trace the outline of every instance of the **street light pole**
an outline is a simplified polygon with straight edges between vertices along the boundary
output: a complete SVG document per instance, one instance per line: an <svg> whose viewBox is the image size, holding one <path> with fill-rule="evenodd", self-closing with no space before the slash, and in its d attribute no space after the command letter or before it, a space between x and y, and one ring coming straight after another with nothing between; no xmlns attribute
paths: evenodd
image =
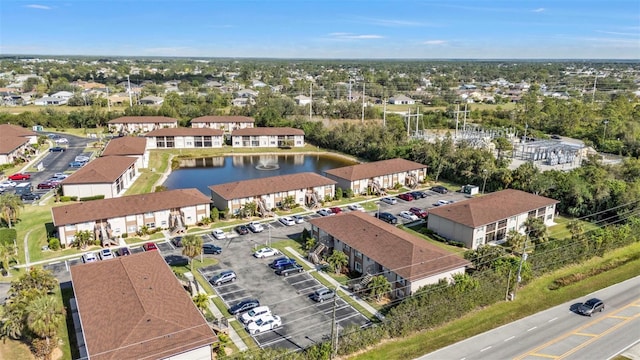
<svg viewBox="0 0 640 360"><path fill-rule="evenodd" d="M487 169L483 169L483 183L482 192L483 196L485 192L486 180L487 182L488 171Z"/></svg>
<svg viewBox="0 0 640 360"><path fill-rule="evenodd" d="M607 125L609 122L610 121L606 120L602 123L604 124L603 137L603 143L606 139L606 133Z"/></svg>

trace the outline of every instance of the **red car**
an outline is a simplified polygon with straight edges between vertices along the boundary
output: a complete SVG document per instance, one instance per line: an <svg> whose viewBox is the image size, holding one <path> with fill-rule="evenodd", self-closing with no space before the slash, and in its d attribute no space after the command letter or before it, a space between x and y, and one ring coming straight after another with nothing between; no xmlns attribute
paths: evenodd
<svg viewBox="0 0 640 360"><path fill-rule="evenodd" d="M42 182L44 183L40 183L37 185L37 189L51 189L55 188L58 184L51 182Z"/></svg>
<svg viewBox="0 0 640 360"><path fill-rule="evenodd" d="M398 195L399 198L406 201L413 201L414 199L414 198L411 194L407 193L402 194Z"/></svg>
<svg viewBox="0 0 640 360"><path fill-rule="evenodd" d="M26 180L30 179L30 174L21 173L17 173L10 176L9 177L10 180L17 181Z"/></svg>
<svg viewBox="0 0 640 360"><path fill-rule="evenodd" d="M422 209L415 207L413 207L409 209L410 212L421 218L425 218L428 216L428 212Z"/></svg>
<svg viewBox="0 0 640 360"><path fill-rule="evenodd" d="M158 250L158 249L155 243L151 242L150 242L143 244L143 248L145 251L149 251Z"/></svg>
<svg viewBox="0 0 640 360"><path fill-rule="evenodd" d="M333 207L329 209L329 210L335 214L341 213L342 211L343 210L339 207Z"/></svg>

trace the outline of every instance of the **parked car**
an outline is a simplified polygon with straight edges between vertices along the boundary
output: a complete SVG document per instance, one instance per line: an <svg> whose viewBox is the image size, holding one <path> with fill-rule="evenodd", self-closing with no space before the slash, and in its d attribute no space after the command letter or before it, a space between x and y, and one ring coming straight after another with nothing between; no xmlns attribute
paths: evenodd
<svg viewBox="0 0 640 360"><path fill-rule="evenodd" d="M304 221L304 217L300 215L293 215L292 217L297 225L298 224L305 222Z"/></svg>
<svg viewBox="0 0 640 360"><path fill-rule="evenodd" d="M60 137L59 135L51 133L50 133L46 135L49 139L56 139Z"/></svg>
<svg viewBox="0 0 640 360"><path fill-rule="evenodd" d="M219 229L215 229L212 231L212 235L215 239L219 240L226 239L226 236L223 230Z"/></svg>
<svg viewBox="0 0 640 360"><path fill-rule="evenodd" d="M13 181L7 180L6 181L0 182L0 188L6 189L13 188L17 185L17 183Z"/></svg>
<svg viewBox="0 0 640 360"><path fill-rule="evenodd" d="M408 210L420 218L427 218L428 216L428 212L420 208L416 207L413 207Z"/></svg>
<svg viewBox="0 0 640 360"><path fill-rule="evenodd" d="M596 312L602 312L605 308L604 302L601 299L593 298L588 300L577 308L577 312L582 315L591 316Z"/></svg>
<svg viewBox="0 0 640 360"><path fill-rule="evenodd" d="M87 162L82 162L74 161L69 163L69 167L75 168L79 168L84 166L86 163Z"/></svg>
<svg viewBox="0 0 640 360"><path fill-rule="evenodd" d="M268 315L272 314L268 306L259 306L252 309L244 314L240 317L241 322L246 325L256 320L262 316L264 315Z"/></svg>
<svg viewBox="0 0 640 360"><path fill-rule="evenodd" d="M405 193L398 195L399 198L406 201L413 201L414 199L414 197L409 193Z"/></svg>
<svg viewBox="0 0 640 360"><path fill-rule="evenodd" d="M322 288L315 290L313 294L312 292L311 299L317 302L324 302L325 300L329 300L334 298L335 294L335 292L325 287L322 287Z"/></svg>
<svg viewBox="0 0 640 360"><path fill-rule="evenodd" d="M260 306L260 304L259 300L255 299L245 299L234 304L229 307L228 312L233 315L235 315L243 312L248 311L259 306Z"/></svg>
<svg viewBox="0 0 640 360"><path fill-rule="evenodd" d="M89 162L91 158L88 156L83 155L79 155L75 157L74 161L83 162Z"/></svg>
<svg viewBox="0 0 640 360"><path fill-rule="evenodd" d="M88 253L83 254L81 259L82 261L82 263L87 263L94 262L98 261L98 259L95 254L96 253L90 252L86 252Z"/></svg>
<svg viewBox="0 0 640 360"><path fill-rule="evenodd" d="M415 221L419 220L419 217L413 213L409 211L401 211L399 214L399 216L407 220L411 221Z"/></svg>
<svg viewBox="0 0 640 360"><path fill-rule="evenodd" d="M437 202L432 205L437 206L439 206L449 204L449 201L447 200L438 200Z"/></svg>
<svg viewBox="0 0 640 360"><path fill-rule="evenodd" d="M62 179L68 178L67 177L70 175L63 173L56 173L52 176L55 178Z"/></svg>
<svg viewBox="0 0 640 360"><path fill-rule="evenodd" d="M175 237L170 240L171 244L175 246L177 248L179 248L183 246L182 241L182 237L178 236L179 237Z"/></svg>
<svg viewBox="0 0 640 360"><path fill-rule="evenodd" d="M388 223L393 224L397 224L397 218L393 215L391 213L385 212L378 212L380 213L376 213L375 216L376 217Z"/></svg>
<svg viewBox="0 0 640 360"><path fill-rule="evenodd" d="M443 186L434 186L433 188L432 186L430 190L441 194L446 194L448 193L448 189Z"/></svg>
<svg viewBox="0 0 640 360"><path fill-rule="evenodd" d="M278 255L280 255L280 251L276 249L268 247L264 247L264 248L259 249L255 252L254 252L253 256L257 258L264 258L273 256Z"/></svg>
<svg viewBox="0 0 640 360"><path fill-rule="evenodd" d="M338 214L342 212L342 209L339 207L332 207L329 209L332 213L337 214Z"/></svg>
<svg viewBox="0 0 640 360"><path fill-rule="evenodd" d="M17 173L8 177L9 180L18 181L29 180L31 176L30 174L21 173Z"/></svg>
<svg viewBox="0 0 640 360"><path fill-rule="evenodd" d="M427 194L421 191L414 191L409 193L415 198L413 199L420 199L428 196L427 195Z"/></svg>
<svg viewBox="0 0 640 360"><path fill-rule="evenodd" d="M101 249L98 254L101 260L114 259L115 257L114 253L110 250L112 249L104 248L106 249Z"/></svg>
<svg viewBox="0 0 640 360"><path fill-rule="evenodd" d="M300 273L305 270L302 266L296 263L290 263L288 264L283 266L277 269L275 272L278 275L284 276L288 276L292 273Z"/></svg>
<svg viewBox="0 0 640 360"><path fill-rule="evenodd" d="M189 264L189 260L187 257L179 255L169 255L164 257L165 262L170 266L186 266Z"/></svg>
<svg viewBox="0 0 640 360"><path fill-rule="evenodd" d="M31 193L26 193L21 195L21 200L24 201L33 201L38 200L40 199L40 195Z"/></svg>
<svg viewBox="0 0 640 360"><path fill-rule="evenodd" d="M249 230L247 226L243 225L240 225L235 227L235 231L240 235L245 235L249 233Z"/></svg>
<svg viewBox="0 0 640 360"><path fill-rule="evenodd" d="M560 140L561 138L561 136L555 134L550 136L551 139Z"/></svg>
<svg viewBox="0 0 640 360"><path fill-rule="evenodd" d="M64 152L65 150L65 148L57 146L55 147L51 147L49 150L49 152Z"/></svg>
<svg viewBox="0 0 640 360"><path fill-rule="evenodd" d="M272 261L269 266L274 269L278 269L288 264L296 263L295 259L290 258L286 257L281 257Z"/></svg>
<svg viewBox="0 0 640 360"><path fill-rule="evenodd" d="M208 244L203 244L202 247L203 254L211 254L218 255L222 253L222 248L217 246L216 245L207 243Z"/></svg>
<svg viewBox="0 0 640 360"><path fill-rule="evenodd" d="M127 256L131 255L130 249L127 247L121 247L123 248L119 248L117 251L118 256Z"/></svg>
<svg viewBox="0 0 640 360"><path fill-rule="evenodd" d="M250 222L248 225L248 227L252 232L257 233L264 231L264 228L262 224L258 222Z"/></svg>
<svg viewBox="0 0 640 360"><path fill-rule="evenodd" d="M397 204L397 200L393 198L387 197L385 197L380 200L383 202L392 205Z"/></svg>
<svg viewBox="0 0 640 360"><path fill-rule="evenodd" d="M158 249L156 244L152 242L148 242L144 244L143 245L143 249L146 251L152 251L156 250L157 251Z"/></svg>
<svg viewBox="0 0 640 360"><path fill-rule="evenodd" d="M295 221L292 217L287 216L279 218L279 221L283 224L287 226L290 226L295 225L296 222Z"/></svg>
<svg viewBox="0 0 640 360"><path fill-rule="evenodd" d="M42 182L37 185L37 189L50 189L55 188L58 184L50 182Z"/></svg>
<svg viewBox="0 0 640 360"><path fill-rule="evenodd" d="M237 277L235 272L231 270L225 270L210 278L209 281L212 285L217 286L221 285L221 284L229 282L233 282L235 281Z"/></svg>
<svg viewBox="0 0 640 360"><path fill-rule="evenodd" d="M362 205L358 204L350 204L352 205L348 205L348 209L352 210L353 211L358 211L365 212L364 206L363 208Z"/></svg>
<svg viewBox="0 0 640 360"><path fill-rule="evenodd" d="M331 210L327 209L321 209L317 211L317 215L318 214L324 217L325 216L330 216L335 215Z"/></svg>
<svg viewBox="0 0 640 360"><path fill-rule="evenodd" d="M57 144L68 144L69 142L67 138L59 138L55 139L55 141Z"/></svg>
<svg viewBox="0 0 640 360"><path fill-rule="evenodd" d="M252 335L266 331L272 330L282 325L281 318L276 315L263 315L263 316L250 323L246 327L247 331Z"/></svg>

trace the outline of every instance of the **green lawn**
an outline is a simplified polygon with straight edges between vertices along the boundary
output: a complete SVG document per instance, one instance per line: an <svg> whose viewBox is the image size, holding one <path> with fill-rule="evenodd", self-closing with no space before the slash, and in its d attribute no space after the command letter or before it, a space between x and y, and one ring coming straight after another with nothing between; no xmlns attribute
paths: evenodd
<svg viewBox="0 0 640 360"><path fill-rule="evenodd" d="M567 225L574 219L572 219L562 216L556 216L554 220L557 225L551 226L548 229L549 237L558 238L563 238L572 236ZM578 220L582 225L585 232L589 232L598 229L598 226L590 222Z"/></svg>
<svg viewBox="0 0 640 360"><path fill-rule="evenodd" d="M640 259L636 259L614 269L609 270L557 290L549 290L549 286L557 279L574 273L588 273L589 269L598 268L608 263L613 259L626 258L633 258L640 250L640 243L636 243L625 248L614 251L601 258L594 258L580 265L565 268L538 278L518 291L516 300L512 302L501 302L475 312L436 329L423 331L400 339L395 339L374 347L363 353L349 357L354 359L365 360L403 360L409 358L414 358L497 327L514 321L585 295L606 287L637 276L640 265Z"/></svg>

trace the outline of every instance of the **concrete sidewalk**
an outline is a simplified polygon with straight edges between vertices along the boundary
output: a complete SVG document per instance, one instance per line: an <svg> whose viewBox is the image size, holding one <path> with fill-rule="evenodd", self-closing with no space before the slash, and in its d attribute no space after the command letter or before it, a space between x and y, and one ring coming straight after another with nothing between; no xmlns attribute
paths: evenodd
<svg viewBox="0 0 640 360"><path fill-rule="evenodd" d="M327 274L323 271L319 271L316 265L311 263L307 259L300 255L297 251L290 247L285 247L285 249L291 253L299 261L305 264L314 269L315 269L316 273L332 284L333 286L356 302L370 313L380 320L384 320L384 316L380 313L374 308L366 302L353 293L345 286L341 284L336 280Z"/></svg>

